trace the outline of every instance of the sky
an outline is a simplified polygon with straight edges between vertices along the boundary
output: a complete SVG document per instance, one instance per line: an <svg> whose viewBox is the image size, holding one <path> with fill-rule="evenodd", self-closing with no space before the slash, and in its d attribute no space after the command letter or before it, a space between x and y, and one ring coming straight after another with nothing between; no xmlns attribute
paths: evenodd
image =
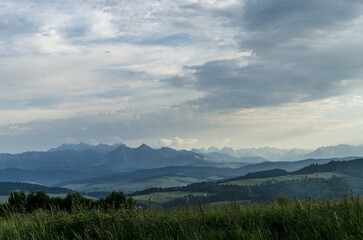
<svg viewBox="0 0 363 240"><path fill-rule="evenodd" d="M174 0L78 0L53 1L49 0L0 0L0 152L19 152L33 150L44 150L65 143L124 143L132 147L145 143L153 147L167 146L179 149L187 149L214 146L240 148L268 146L282 148L313 148L344 143L357 145L363 142L363 2L358 0Z"/></svg>

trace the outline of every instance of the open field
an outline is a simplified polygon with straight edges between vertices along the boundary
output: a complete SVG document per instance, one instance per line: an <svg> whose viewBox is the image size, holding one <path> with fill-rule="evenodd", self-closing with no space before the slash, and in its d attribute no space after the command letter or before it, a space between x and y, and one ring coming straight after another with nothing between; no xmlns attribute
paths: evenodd
<svg viewBox="0 0 363 240"><path fill-rule="evenodd" d="M118 181L102 183L88 183L74 184L64 185L64 187L77 191L85 192L96 191L106 191L121 190L124 192L131 192L137 190L142 190L148 188L157 186L158 187L184 186L196 182L201 181L201 179L189 177L175 176L164 176L162 177L154 178L143 181L128 182L126 181ZM221 179L219 178L214 178L212 176L210 180Z"/></svg>
<svg viewBox="0 0 363 240"><path fill-rule="evenodd" d="M320 173L306 174L302 174L290 175L273 177L263 178L248 179L231 181L223 183L220 184L223 185L227 185L248 186L252 186L257 185L268 182L274 183L283 181L300 180L304 179L305 178L315 178L330 179L334 176L338 177L342 175L332 172L322 172Z"/></svg>
<svg viewBox="0 0 363 240"><path fill-rule="evenodd" d="M164 203L172 200L190 195L197 196L204 196L205 193L199 192L189 192L176 191L172 192L158 192L142 195L133 196L132 198L135 200L143 202L147 202L149 201L159 203Z"/></svg>
<svg viewBox="0 0 363 240"><path fill-rule="evenodd" d="M104 211L100 210L77 210L70 213L62 211L47 211L39 210L30 214L14 214L0 218L0 239L6 240L27 239L45 240L54 239L110 239L229 239L295 239L305 240L316 239L328 239L332 240L363 239L363 202L356 199L347 199L343 201L305 202L298 201L290 203L275 203L270 205L260 204L242 205L234 202L220 206L208 207L198 206L177 210L148 210L142 211L121 209Z"/></svg>

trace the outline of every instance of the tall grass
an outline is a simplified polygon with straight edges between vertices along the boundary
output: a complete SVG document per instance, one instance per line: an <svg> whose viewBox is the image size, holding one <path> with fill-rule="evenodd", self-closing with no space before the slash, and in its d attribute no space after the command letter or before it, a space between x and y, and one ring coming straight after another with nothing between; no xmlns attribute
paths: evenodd
<svg viewBox="0 0 363 240"><path fill-rule="evenodd" d="M46 240L55 239L295 239L363 239L363 202L359 199L345 197L343 201L329 201L317 202L296 200L289 203L257 204L243 205L234 203L213 207L198 206L185 209L163 210L152 210L148 209L140 211L134 210L84 210L80 209L71 213L57 210L43 211L36 211L31 214L13 214L0 218L0 239L42 239Z"/></svg>

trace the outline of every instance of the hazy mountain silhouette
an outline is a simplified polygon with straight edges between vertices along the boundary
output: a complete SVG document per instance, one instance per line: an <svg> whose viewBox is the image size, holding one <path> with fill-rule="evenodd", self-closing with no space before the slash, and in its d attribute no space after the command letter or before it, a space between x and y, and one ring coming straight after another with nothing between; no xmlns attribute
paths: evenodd
<svg viewBox="0 0 363 240"><path fill-rule="evenodd" d="M204 156L200 154L189 151L184 150L178 151L171 148L164 147L159 149L154 149L150 147L145 144L141 144L138 148L130 148L125 145L121 145L111 152L106 155L105 156L102 161L102 164L107 165L122 165L123 167L136 168L153 168L171 166L196 166L205 165L206 163Z"/></svg>
<svg viewBox="0 0 363 240"><path fill-rule="evenodd" d="M353 146L355 145L340 144L342 145L323 147L321 147L312 152L308 154L304 155L304 158L332 158L337 157L358 156L363 156L363 145Z"/></svg>
<svg viewBox="0 0 363 240"><path fill-rule="evenodd" d="M122 144L121 143L119 144L110 145L104 144L92 145L85 143L82 142L78 144L63 144L58 147L49 149L48 152L61 151L72 150L76 151L93 150L100 153L107 153L112 151Z"/></svg>
<svg viewBox="0 0 363 240"><path fill-rule="evenodd" d="M123 144L110 146L103 144L95 146L81 143L73 145L63 145L45 152L28 152L17 154L0 154L0 181L35 182L50 186L61 182L78 183L92 179L90 185L85 189L100 189L102 185L102 179L107 179L107 188L122 189L126 188L130 191L153 185L158 186L170 186L190 183L197 181L203 181L231 176L242 175L248 173L268 170L277 168L289 171L293 171L315 163L326 163L332 160L347 160L354 159L354 157L347 157L342 159L334 158L327 158L327 156L361 155L363 146L341 145L321 148L304 156L317 158L298 161L287 161L269 162L261 157L234 157L221 152L201 153L183 150L179 151L171 148L164 147L159 149L155 149L143 144L136 148L131 148ZM300 155L304 152L297 149L285 150L285 156L293 156ZM118 182L121 176L127 176L135 180L132 174L137 174L138 180L133 183L126 181ZM254 149L254 153L259 151L275 153L279 151L270 147L261 149ZM147 175L156 174L151 183L146 177L142 178L141 174ZM228 152L235 151L230 148L224 148L223 151ZM82 185L76 187L82 190ZM135 171L144 169L140 172ZM172 171L166 174L168 170ZM187 173L183 173L184 169Z"/></svg>
<svg viewBox="0 0 363 240"><path fill-rule="evenodd" d="M44 152L28 152L17 154L0 154L0 169L11 168L16 168L29 169L45 167L70 167L93 166L98 165L104 154L89 149L81 151L69 150L62 151Z"/></svg>
<svg viewBox="0 0 363 240"><path fill-rule="evenodd" d="M94 146L81 143L77 145L63 145L57 149L52 149L46 152L28 152L17 154L0 154L0 169L12 168L29 169L49 167L68 167L113 166L118 169L128 168L132 169L153 168L169 166L203 165L207 164L205 160L204 156L190 151L183 150L179 151L169 148L154 149L144 144L134 149L122 144L117 147L105 145L100 145ZM84 150L87 146L92 148ZM105 150L110 150L114 148L112 151L108 152Z"/></svg>
<svg viewBox="0 0 363 240"><path fill-rule="evenodd" d="M268 147L258 148L234 149L229 147L225 147L220 149L215 147L211 147L207 149L195 149L194 151L202 153L207 155L211 153L216 153L225 154L235 158L252 157L259 157L263 158L267 160L278 161L293 161L314 158L320 159L321 158L340 158L354 156L363 156L363 145L359 145L357 146L345 144L341 144L341 145L322 147L315 150L301 149L297 148L289 149L284 149L272 148Z"/></svg>
<svg viewBox="0 0 363 240"><path fill-rule="evenodd" d="M267 162L270 161L261 157L253 157L255 156L249 157L241 157L239 158L231 156L230 155L218 152L212 152L204 154L204 155L207 161L218 162L236 162L249 163L249 164L256 163Z"/></svg>
<svg viewBox="0 0 363 240"><path fill-rule="evenodd" d="M211 147L207 149L196 149L200 152L206 154L214 152L225 154L237 158L254 157L258 157L263 158L267 160L278 161L292 161L304 159L304 155L305 155L313 150L293 148L295 149L282 149L267 147L260 148L256 148L234 149L230 147L225 147L220 149L215 147Z"/></svg>

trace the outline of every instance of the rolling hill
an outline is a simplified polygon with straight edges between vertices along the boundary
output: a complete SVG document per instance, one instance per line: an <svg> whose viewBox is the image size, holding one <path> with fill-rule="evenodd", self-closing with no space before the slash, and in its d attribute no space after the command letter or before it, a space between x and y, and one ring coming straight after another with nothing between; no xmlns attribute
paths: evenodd
<svg viewBox="0 0 363 240"><path fill-rule="evenodd" d="M109 169L102 167L95 166L93 167L80 167L64 168L58 167L46 168L26 169L12 168L4 169L0 170L0 182L21 182L34 183L49 186L51 186L60 182L63 181L77 180L87 178L96 177L108 174L115 173L114 169Z"/></svg>
<svg viewBox="0 0 363 240"><path fill-rule="evenodd" d="M321 159L308 159L297 161L292 162L288 161L272 162L266 162L255 164L250 164L242 167L237 170L236 170L239 174L240 175L244 175L248 173L250 173L269 170L274 169L280 169L288 171L295 171L302 168L312 164L323 164L327 163L331 161L347 161L352 160L357 158L353 157L345 157L347 158L343 158Z"/></svg>
<svg viewBox="0 0 363 240"><path fill-rule="evenodd" d="M234 169L230 168L201 167L189 166L173 166L161 168L138 170L133 172L129 172L105 175L104 176L73 181L69 181L56 184L55 186L59 186L75 190L84 192L121 190L124 192L128 193L152 187L160 187L183 186L191 183L205 181L211 181L233 176L237 176Z"/></svg>
<svg viewBox="0 0 363 240"><path fill-rule="evenodd" d="M57 187L49 187L37 184L22 183L14 182L0 182L0 195L8 195L12 192L10 191L18 190L22 190L27 192L31 191L36 192L42 190L50 194L59 194L73 192L69 189Z"/></svg>
<svg viewBox="0 0 363 240"><path fill-rule="evenodd" d="M204 154L204 155L207 161L215 162L219 162L219 163L223 162L230 163L234 162L237 163L243 163L250 164L257 163L266 162L270 161L261 157L241 157L239 158L230 156L230 155L218 152L211 152Z"/></svg>
<svg viewBox="0 0 363 240"><path fill-rule="evenodd" d="M310 159L293 162L267 162L256 164L251 164L238 168L223 168L211 166L175 166L160 168L137 170L137 171L109 174L85 179L68 181L61 182L55 185L64 187L79 191L104 191L121 190L128 193L152 187L163 187L184 186L191 183L206 181L212 181L219 180L223 178L230 178L256 172L264 171L274 169L281 169L287 171L295 171L312 164L323 164L333 160L334 159ZM351 158L346 158L344 159L335 159L343 161L351 160Z"/></svg>
<svg viewBox="0 0 363 240"><path fill-rule="evenodd" d="M316 199L334 199L341 198L345 191L352 189L355 194L363 195L363 159L354 159L356 160L338 161L332 161L322 164L312 164L298 170L289 172L285 170L275 169L247 174L243 176L216 181L208 182L195 183L182 187L160 188L152 188L136 192L131 195L138 199L146 199L151 196L164 196L166 192L178 193L179 198L175 198L167 202L161 203L166 207L190 204L219 202L232 201L266 201L264 202L274 201L278 194L283 194L292 199L296 197L302 199L309 197ZM196 193L197 197L190 193ZM199 195L204 192L204 196Z"/></svg>

